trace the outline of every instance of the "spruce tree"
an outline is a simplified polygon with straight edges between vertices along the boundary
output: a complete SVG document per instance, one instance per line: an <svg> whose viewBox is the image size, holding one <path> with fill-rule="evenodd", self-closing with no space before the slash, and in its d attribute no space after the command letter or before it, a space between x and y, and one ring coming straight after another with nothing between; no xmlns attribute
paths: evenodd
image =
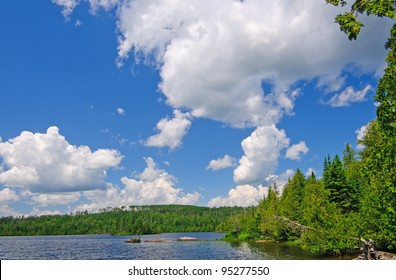
<svg viewBox="0 0 396 280"><path fill-rule="evenodd" d="M325 173L323 179L325 188L329 191L329 198L330 202L334 202L340 208L345 212L349 212L352 204L351 197L351 192L348 184L345 170L341 161L338 155L336 155L333 160L328 163L328 166L324 173Z"/></svg>

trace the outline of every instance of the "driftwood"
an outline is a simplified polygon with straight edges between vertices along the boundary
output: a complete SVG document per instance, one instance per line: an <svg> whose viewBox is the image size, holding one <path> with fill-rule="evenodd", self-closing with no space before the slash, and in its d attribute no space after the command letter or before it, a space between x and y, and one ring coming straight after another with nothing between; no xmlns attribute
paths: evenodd
<svg viewBox="0 0 396 280"><path fill-rule="evenodd" d="M375 260L379 259L379 257L375 249L375 244L374 240L370 239L371 240L367 241L363 238L360 238L360 241L363 242L363 246L360 248L361 252L361 253L358 257L358 259L365 260Z"/></svg>
<svg viewBox="0 0 396 280"><path fill-rule="evenodd" d="M301 224L292 220L288 219L287 217L279 216L275 216L276 218L285 222L290 226L298 228L302 230L315 230L315 229Z"/></svg>

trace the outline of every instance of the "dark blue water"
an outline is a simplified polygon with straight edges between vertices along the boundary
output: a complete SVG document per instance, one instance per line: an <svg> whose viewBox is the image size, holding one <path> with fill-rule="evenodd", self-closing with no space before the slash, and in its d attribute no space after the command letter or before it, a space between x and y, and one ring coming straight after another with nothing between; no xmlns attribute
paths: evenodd
<svg viewBox="0 0 396 280"><path fill-rule="evenodd" d="M0 237L0 259L16 259L21 260L26 259L30 260L41 259L48 260L57 259L66 260L70 259L81 260L127 260L131 259L152 260L170 260L174 259L187 260L232 260L239 259L243 260L262 259L310 259L311 257L305 254L298 248L276 244L262 244L242 242L228 242L217 240L224 236L220 233L169 233L167 234L141 236L142 242L137 244L125 243L129 236L93 235L63 236L34 236L12 237ZM206 241L195 241L181 242L176 240L182 236L196 237ZM161 239L167 242L146 242Z"/></svg>

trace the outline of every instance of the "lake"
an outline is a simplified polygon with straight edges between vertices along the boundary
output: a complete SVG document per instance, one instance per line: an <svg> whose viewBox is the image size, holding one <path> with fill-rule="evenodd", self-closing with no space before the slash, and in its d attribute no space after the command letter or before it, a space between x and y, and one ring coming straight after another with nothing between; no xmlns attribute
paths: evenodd
<svg viewBox="0 0 396 280"><path fill-rule="evenodd" d="M236 242L230 242L220 241L224 234L209 232L202 232L198 233L172 233L153 235L141 235L142 242L136 244L124 243L130 236L92 235L62 236L32 236L0 237L0 259L33 260L37 259L48 260L56 259L67 260L71 259L78 260L128 260L132 259L147 260L170 260L174 259L185 260L240 260L280 259L315 259L312 255L302 251L299 247L276 243ZM193 241L181 242L176 239L184 236L199 238L205 241ZM165 240L168 242L146 242L154 240Z"/></svg>

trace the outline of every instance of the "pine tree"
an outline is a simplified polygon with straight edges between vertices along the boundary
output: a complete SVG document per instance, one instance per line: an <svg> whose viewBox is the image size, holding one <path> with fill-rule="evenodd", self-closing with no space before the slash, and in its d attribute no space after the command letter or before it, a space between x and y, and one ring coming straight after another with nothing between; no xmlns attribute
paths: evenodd
<svg viewBox="0 0 396 280"><path fill-rule="evenodd" d="M328 167L324 172L323 180L325 188L329 191L329 198L330 202L334 202L340 208L345 212L350 211L352 203L351 195L351 191L348 184L345 170L341 161L338 155L336 155L333 160L328 163Z"/></svg>
<svg viewBox="0 0 396 280"><path fill-rule="evenodd" d="M362 184L361 180L362 180L360 173L360 163L357 159L357 154L349 143L347 143L343 153L343 163L347 179L347 183L349 187L349 193L350 205L348 210L355 212L359 210L359 202L361 194L361 189L360 185Z"/></svg>
<svg viewBox="0 0 396 280"><path fill-rule="evenodd" d="M292 179L288 182L284 188L281 199L282 213L285 216L295 221L300 221L302 216L301 213L301 204L304 196L306 180L305 175L298 168L295 174Z"/></svg>

